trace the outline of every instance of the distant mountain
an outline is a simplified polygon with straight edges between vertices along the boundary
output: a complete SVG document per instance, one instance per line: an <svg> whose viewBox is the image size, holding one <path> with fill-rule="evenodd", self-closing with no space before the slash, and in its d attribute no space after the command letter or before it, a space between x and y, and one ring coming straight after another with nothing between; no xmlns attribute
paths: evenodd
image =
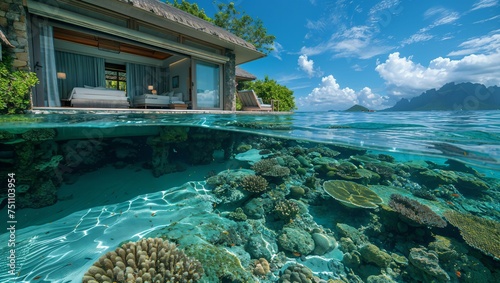
<svg viewBox="0 0 500 283"><path fill-rule="evenodd" d="M347 112L368 112L372 111L367 108L363 106L357 104L353 106L346 110L344 111Z"/></svg>
<svg viewBox="0 0 500 283"><path fill-rule="evenodd" d="M496 110L500 109L500 87L496 86L487 87L481 84L467 83L448 83L438 90L434 89L428 90L420 95L409 100L403 98L392 107L383 111L416 111L439 110Z"/></svg>

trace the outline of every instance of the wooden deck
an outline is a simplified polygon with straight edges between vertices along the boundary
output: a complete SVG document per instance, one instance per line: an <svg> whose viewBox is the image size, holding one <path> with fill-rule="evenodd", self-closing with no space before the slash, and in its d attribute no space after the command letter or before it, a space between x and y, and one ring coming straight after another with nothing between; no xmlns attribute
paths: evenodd
<svg viewBox="0 0 500 283"><path fill-rule="evenodd" d="M64 107L34 107L34 108L25 112L32 114L124 114L128 113L137 114L220 114L261 115L289 115L294 113L292 112L276 112L278 111L270 112L248 111L211 110L202 110L180 109L139 109L131 108L127 109L121 108L86 108Z"/></svg>

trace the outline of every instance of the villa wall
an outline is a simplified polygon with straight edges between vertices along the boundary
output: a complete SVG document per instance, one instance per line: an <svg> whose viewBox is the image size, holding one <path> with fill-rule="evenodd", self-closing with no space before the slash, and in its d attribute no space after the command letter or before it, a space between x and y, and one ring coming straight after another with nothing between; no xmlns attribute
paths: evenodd
<svg viewBox="0 0 500 283"><path fill-rule="evenodd" d="M236 87L235 56L234 52L230 50L226 50L225 54L229 59L229 61L225 63L224 68L224 77L223 82L224 80L223 103L223 109L226 110L236 111Z"/></svg>
<svg viewBox="0 0 500 283"><path fill-rule="evenodd" d="M0 25L10 43L14 46L14 59L13 66L18 69L29 70L29 50L28 41L27 22L25 9L23 5L23 0L2 0L0 4Z"/></svg>

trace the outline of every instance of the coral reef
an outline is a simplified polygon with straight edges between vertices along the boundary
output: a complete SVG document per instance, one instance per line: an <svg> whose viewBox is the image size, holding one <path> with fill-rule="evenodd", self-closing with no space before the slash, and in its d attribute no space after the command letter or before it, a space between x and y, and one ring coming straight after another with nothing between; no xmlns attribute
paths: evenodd
<svg viewBox="0 0 500 283"><path fill-rule="evenodd" d="M165 127L160 127L159 133L158 137L160 141L168 143L175 143L187 141L189 129L188 127L176 126L167 126Z"/></svg>
<svg viewBox="0 0 500 283"><path fill-rule="evenodd" d="M381 198L367 187L354 182L349 181L335 180L331 180L329 181L325 181L323 185L324 190L331 196L343 204L348 207L359 208L377 208L379 204L383 202Z"/></svg>
<svg viewBox="0 0 500 283"><path fill-rule="evenodd" d="M54 139L56 136L56 131L55 129L47 128L42 128L40 129L33 129L29 130L21 135L23 139L27 140L28 141L42 141Z"/></svg>
<svg viewBox="0 0 500 283"><path fill-rule="evenodd" d="M397 194L392 194L389 200L388 205L402 216L404 220L410 224L416 224L420 225L437 227L442 228L446 226L446 222L438 215L429 208L429 207L407 197Z"/></svg>
<svg viewBox="0 0 500 283"><path fill-rule="evenodd" d="M118 248L114 251L109 252L103 256L88 269L83 278L83 283L98 282L187 282L195 282L199 280L203 274L203 269L199 261L195 259L187 257L183 251L177 249L175 244L171 243L160 238L149 238L135 242L127 243Z"/></svg>
<svg viewBox="0 0 500 283"><path fill-rule="evenodd" d="M460 233L467 244L500 261L500 224L499 222L483 218L468 214L464 214L451 210L444 212L444 215L447 221L460 230Z"/></svg>
<svg viewBox="0 0 500 283"><path fill-rule="evenodd" d="M254 193L259 193L263 192L267 189L268 183L266 179L260 176L254 175L248 175L244 177L243 177L241 181L241 185L244 190Z"/></svg>

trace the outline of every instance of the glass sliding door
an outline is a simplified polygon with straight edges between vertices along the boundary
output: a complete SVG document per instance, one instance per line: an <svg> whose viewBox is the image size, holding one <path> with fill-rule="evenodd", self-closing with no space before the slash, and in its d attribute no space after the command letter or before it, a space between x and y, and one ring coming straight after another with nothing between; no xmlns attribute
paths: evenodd
<svg viewBox="0 0 500 283"><path fill-rule="evenodd" d="M196 95L196 108L201 109L222 109L222 92L221 85L222 69L221 65L197 60L194 60L194 65L195 87L194 91Z"/></svg>

